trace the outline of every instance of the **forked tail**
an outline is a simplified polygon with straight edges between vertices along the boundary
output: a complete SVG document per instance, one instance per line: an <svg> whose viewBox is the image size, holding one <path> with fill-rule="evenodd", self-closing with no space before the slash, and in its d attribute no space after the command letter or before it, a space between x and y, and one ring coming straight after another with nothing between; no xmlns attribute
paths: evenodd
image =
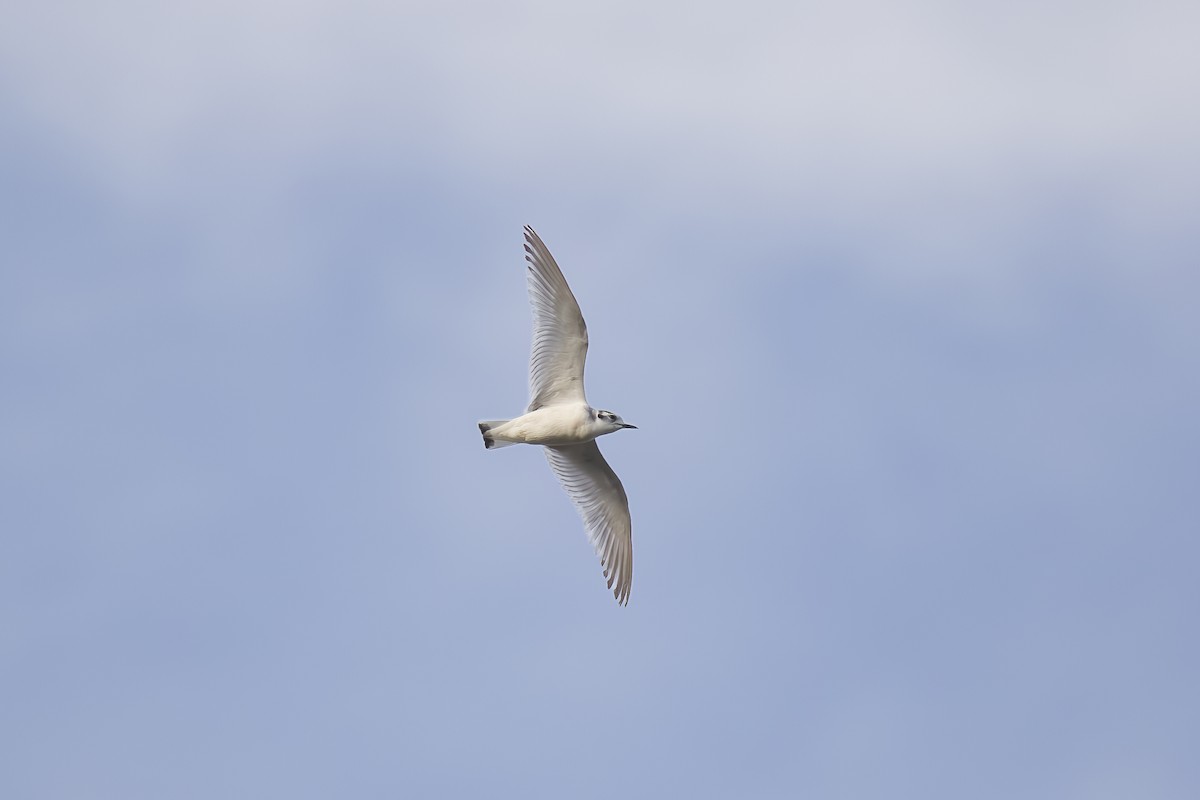
<svg viewBox="0 0 1200 800"><path fill-rule="evenodd" d="M485 448L490 449L505 447L516 443L514 442L495 439L490 432L492 429L504 424L510 420L489 420L478 423L480 431L484 440Z"/></svg>

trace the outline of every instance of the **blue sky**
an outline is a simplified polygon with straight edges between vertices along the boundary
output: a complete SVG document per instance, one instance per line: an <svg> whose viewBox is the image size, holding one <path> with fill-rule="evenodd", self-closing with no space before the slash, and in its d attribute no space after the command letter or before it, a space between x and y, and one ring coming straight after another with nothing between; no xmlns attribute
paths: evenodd
<svg viewBox="0 0 1200 800"><path fill-rule="evenodd" d="M813 4L275 3L31 3L8 11L0 37L0 359L0 630L0 795L20 798L441 797L1194 798L1200 790L1200 646L1196 638L1200 441L1200 116L1194 3ZM474 423L524 408L530 323L521 252L521 225L534 225L561 263L590 324L589 399L640 426L603 443L631 498L636 560L630 607L614 604L572 506L532 447L484 452Z"/></svg>

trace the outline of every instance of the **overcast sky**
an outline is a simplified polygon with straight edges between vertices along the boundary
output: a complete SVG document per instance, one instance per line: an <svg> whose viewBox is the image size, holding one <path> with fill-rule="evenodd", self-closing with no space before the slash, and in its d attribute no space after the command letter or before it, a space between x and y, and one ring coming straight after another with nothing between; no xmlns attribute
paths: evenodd
<svg viewBox="0 0 1200 800"><path fill-rule="evenodd" d="M9 4L0 35L0 796L15 798L997 798L1192 798L1200 796L1200 580L1200 49L1200 9L1187 2L442 3L213 1ZM631 497L636 564L629 608L614 603L573 507L534 448L484 451L475 421L519 414L526 404L530 324L521 225L535 226L562 266L589 323L588 399L640 426L601 443Z"/></svg>

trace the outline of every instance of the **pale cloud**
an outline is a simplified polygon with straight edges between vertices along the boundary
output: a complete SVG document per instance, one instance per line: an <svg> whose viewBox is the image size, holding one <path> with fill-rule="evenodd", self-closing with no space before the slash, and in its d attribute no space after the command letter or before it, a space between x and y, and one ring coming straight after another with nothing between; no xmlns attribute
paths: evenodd
<svg viewBox="0 0 1200 800"><path fill-rule="evenodd" d="M443 161L490 176L540 163L551 170L590 152L598 164L634 161L659 183L684 181L701 171L719 186L752 186L798 202L815 185L826 202L894 204L916 184L971 186L1028 167L1065 177L1097 171L1115 175L1124 189L1154 195L1168 163L1195 182L1194 143L1200 136L1200 111L1188 100L1200 63L1189 36L1200 18L1193 4L1055 4L1025 8L971 9L948 3L752 4L731 14L724 4L616 5L308 3L255 2L54 6L25 5L1 35L8 93L32 116L89 152L126 185L170 183L199 151L216 147L225 155L281 169L325 149L361 149L360 158L385 165L408 159Z"/></svg>

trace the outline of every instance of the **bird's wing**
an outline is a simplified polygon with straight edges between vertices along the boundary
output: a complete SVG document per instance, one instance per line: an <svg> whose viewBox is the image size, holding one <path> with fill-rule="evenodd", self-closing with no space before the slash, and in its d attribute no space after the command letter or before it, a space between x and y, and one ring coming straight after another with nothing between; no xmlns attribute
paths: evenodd
<svg viewBox="0 0 1200 800"><path fill-rule="evenodd" d="M534 328L530 368L530 402L528 412L543 406L566 402L586 402L583 381L588 339L586 326L577 302L550 252L531 227L524 228L526 257L528 263L527 282L534 319Z"/></svg>
<svg viewBox="0 0 1200 800"><path fill-rule="evenodd" d="M631 521L626 494L618 477L607 463L594 440L583 444L564 446L547 446L543 448L550 465L581 515L590 541L600 557L607 583L619 603L627 605L632 581L632 554Z"/></svg>

